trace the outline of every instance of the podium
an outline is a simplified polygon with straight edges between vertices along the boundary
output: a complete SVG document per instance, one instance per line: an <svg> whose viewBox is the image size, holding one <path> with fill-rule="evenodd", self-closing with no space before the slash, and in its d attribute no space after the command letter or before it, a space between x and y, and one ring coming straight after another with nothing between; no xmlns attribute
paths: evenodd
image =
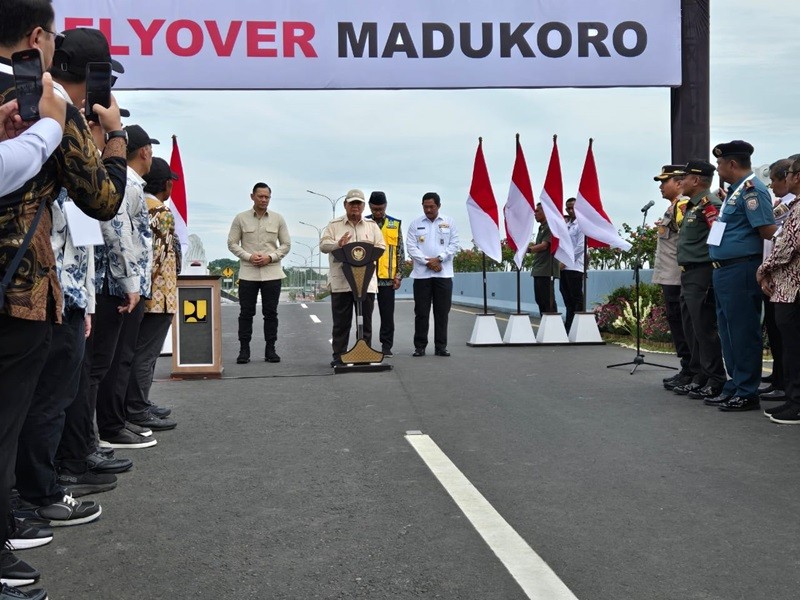
<svg viewBox="0 0 800 600"><path fill-rule="evenodd" d="M365 341L363 334L363 303L367 296L369 284L375 271L375 262L383 253L383 249L377 248L369 242L351 242L331 252L332 256L342 263L343 272L353 294L355 302L357 333L355 344L346 352L340 355L340 359L344 364L334 366L334 373L359 372L370 372L392 370L392 365L382 364L384 357L383 353L375 350Z"/></svg>
<svg viewBox="0 0 800 600"><path fill-rule="evenodd" d="M174 317L172 331L172 378L183 379L220 379L223 374L221 340L221 313L220 300L221 284L219 276L199 275L178 275L178 312Z"/></svg>

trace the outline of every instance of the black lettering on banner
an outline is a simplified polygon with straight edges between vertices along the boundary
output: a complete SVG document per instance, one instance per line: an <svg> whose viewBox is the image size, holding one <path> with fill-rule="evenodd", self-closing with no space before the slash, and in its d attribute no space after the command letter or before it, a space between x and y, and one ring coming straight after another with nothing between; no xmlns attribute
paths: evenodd
<svg viewBox="0 0 800 600"><path fill-rule="evenodd" d="M647 32L644 26L640 23L633 21L627 21L619 24L614 30L613 37L613 45L615 50L620 56L632 58L641 55L644 51L647 45ZM635 32L636 38L636 43L633 47L629 48L625 46L624 39L625 33L629 31Z"/></svg>
<svg viewBox="0 0 800 600"><path fill-rule="evenodd" d="M387 41L382 54L382 58L392 58L395 53L405 53L408 58L420 58L414 44L413 39L409 31L407 24L401 22L399 23L394 23L387 38Z"/></svg>
<svg viewBox="0 0 800 600"><path fill-rule="evenodd" d="M476 49L471 46L471 23L460 23L459 27L460 33L460 44L462 53L469 58L484 58L491 53L493 46L493 30L492 23L481 23L481 43L480 47Z"/></svg>
<svg viewBox="0 0 800 600"><path fill-rule="evenodd" d="M500 23L500 57L507 58L511 56L511 50L516 46L519 48L521 56L525 58L531 58L536 56L524 36L527 32L534 24L533 22L520 23L512 32L511 29L511 23Z"/></svg>
<svg viewBox="0 0 800 600"><path fill-rule="evenodd" d="M378 55L377 22L371 22L362 23L360 32L357 36L354 24L350 22L338 22L338 58L346 58L348 55L348 46L352 51L352 56L358 58L364 57L364 48L368 46L368 57L375 59Z"/></svg>
<svg viewBox="0 0 800 600"><path fill-rule="evenodd" d="M559 22L550 22L543 25L539 30L537 37L537 44L541 54L549 58L560 58L568 54L572 47L572 33L566 24ZM554 32L558 33L561 39L561 44L557 47L550 46L550 34Z"/></svg>
<svg viewBox="0 0 800 600"><path fill-rule="evenodd" d="M580 22L578 25L578 57L589 57L589 45L593 46L599 57L610 57L610 53L604 41L608 36L608 29L607 25L601 22Z"/></svg>
<svg viewBox="0 0 800 600"><path fill-rule="evenodd" d="M422 23L423 43L423 47L422 52L423 58L441 58L446 57L451 54L454 48L454 34L451 28L445 23ZM438 49L434 47L434 36L437 32L441 35L441 45Z"/></svg>

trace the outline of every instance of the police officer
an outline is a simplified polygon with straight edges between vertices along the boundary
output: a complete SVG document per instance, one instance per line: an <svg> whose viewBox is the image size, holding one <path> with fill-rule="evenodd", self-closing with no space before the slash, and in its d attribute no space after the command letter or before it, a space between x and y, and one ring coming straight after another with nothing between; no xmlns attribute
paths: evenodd
<svg viewBox="0 0 800 600"><path fill-rule="evenodd" d="M385 193L381 191L373 191L369 198L369 207L372 214L367 218L374 221L380 228L386 244L386 250L379 259L377 265L378 288L377 301L380 314L380 341L382 348L382 353L386 356L393 356L392 350L394 335L394 322L395 290L399 288L402 276L400 269L405 260L401 229L401 221L386 214L387 199Z"/></svg>
<svg viewBox="0 0 800 600"><path fill-rule="evenodd" d="M722 201L710 189L715 169L710 163L700 160L692 160L684 168L683 193L690 197L685 206L677 248L677 261L680 266L681 292L680 296L682 320L693 358L700 368L692 383L693 389L688 390L688 397L698 399L719 397L726 379L720 340L717 331L717 320L712 282L713 269L707 242L709 232L720 211Z"/></svg>
<svg viewBox="0 0 800 600"><path fill-rule="evenodd" d="M718 406L722 411L738 411L755 410L759 408L758 390L762 368L761 291L755 276L762 259L763 240L772 238L776 230L770 194L765 185L752 172L750 158L754 150L753 145L741 140L717 145L713 150L720 179L729 185L720 216L713 224L708 239L710 257L712 261L719 333L726 367L731 379L726 382L720 396L705 399L706 404Z"/></svg>
<svg viewBox="0 0 800 600"><path fill-rule="evenodd" d="M676 257L679 231L682 215L680 208L686 204L686 199L682 197L683 165L663 165L660 174L654 176L654 181L659 182L659 188L663 198L670 204L661 218L657 221L658 233L652 282L661 286L663 294L667 318L673 343L681 364L680 373L662 380L666 389L682 388L678 393L687 393L693 390L693 377L699 373L699 365L691 364L692 354L684 332L681 315L681 274Z"/></svg>

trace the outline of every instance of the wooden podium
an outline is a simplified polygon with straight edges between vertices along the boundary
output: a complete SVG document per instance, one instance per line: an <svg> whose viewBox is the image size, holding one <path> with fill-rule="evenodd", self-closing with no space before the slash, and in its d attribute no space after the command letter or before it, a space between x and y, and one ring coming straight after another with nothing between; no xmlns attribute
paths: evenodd
<svg viewBox="0 0 800 600"><path fill-rule="evenodd" d="M221 282L219 276L199 275L179 275L178 280L178 312L175 316L172 329L172 378L181 379L220 379L224 369L222 365L221 330Z"/></svg>

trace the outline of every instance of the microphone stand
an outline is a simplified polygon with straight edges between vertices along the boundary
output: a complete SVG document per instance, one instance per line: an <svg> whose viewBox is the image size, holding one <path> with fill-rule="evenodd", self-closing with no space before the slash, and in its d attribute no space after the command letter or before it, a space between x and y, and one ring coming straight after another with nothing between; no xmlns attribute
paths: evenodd
<svg viewBox="0 0 800 600"><path fill-rule="evenodd" d="M640 365L648 365L666 369L679 370L675 367L659 364L646 361L644 355L641 351L641 330L640 271L642 264L642 247L640 243L637 247L636 259L633 266L634 270L635 292L635 303L634 307L636 319L636 354L633 360L627 362L607 365L607 368L611 368L623 366L634 365L630 373L632 376ZM646 226L647 216L650 206L646 206L643 210L643 230Z"/></svg>

